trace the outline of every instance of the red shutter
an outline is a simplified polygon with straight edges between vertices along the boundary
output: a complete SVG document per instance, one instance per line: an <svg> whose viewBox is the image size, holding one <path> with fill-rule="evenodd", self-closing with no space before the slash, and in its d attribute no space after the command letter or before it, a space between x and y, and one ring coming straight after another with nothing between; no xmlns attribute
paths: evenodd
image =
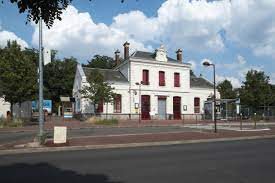
<svg viewBox="0 0 275 183"><path fill-rule="evenodd" d="M147 70L143 70L142 80L144 85L149 85L149 71Z"/></svg>
<svg viewBox="0 0 275 183"><path fill-rule="evenodd" d="M163 71L159 71L159 86L165 86L165 72Z"/></svg>
<svg viewBox="0 0 275 183"><path fill-rule="evenodd" d="M180 74L178 73L174 73L174 87L180 87Z"/></svg>

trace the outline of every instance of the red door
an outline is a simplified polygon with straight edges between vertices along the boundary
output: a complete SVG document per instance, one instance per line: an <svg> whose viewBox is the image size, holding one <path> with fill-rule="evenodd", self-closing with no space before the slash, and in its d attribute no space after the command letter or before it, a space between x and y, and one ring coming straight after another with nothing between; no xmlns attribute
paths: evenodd
<svg viewBox="0 0 275 183"><path fill-rule="evenodd" d="M150 118L150 96L148 95L142 95L141 98L141 104L142 102L141 109L141 116L142 120L149 120Z"/></svg>
<svg viewBox="0 0 275 183"><path fill-rule="evenodd" d="M181 119L181 97L173 97L173 115L175 120L177 120Z"/></svg>

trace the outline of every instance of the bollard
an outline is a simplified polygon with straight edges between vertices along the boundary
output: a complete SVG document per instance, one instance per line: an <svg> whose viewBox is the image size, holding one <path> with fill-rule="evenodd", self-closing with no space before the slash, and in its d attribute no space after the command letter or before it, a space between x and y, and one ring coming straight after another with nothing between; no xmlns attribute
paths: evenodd
<svg viewBox="0 0 275 183"><path fill-rule="evenodd" d="M242 132L243 127L242 129L242 112L240 115L240 129Z"/></svg>

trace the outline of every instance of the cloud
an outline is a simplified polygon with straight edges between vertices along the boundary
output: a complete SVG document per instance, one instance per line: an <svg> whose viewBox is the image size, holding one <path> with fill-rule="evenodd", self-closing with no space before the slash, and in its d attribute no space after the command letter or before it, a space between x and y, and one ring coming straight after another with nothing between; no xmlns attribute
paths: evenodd
<svg viewBox="0 0 275 183"><path fill-rule="evenodd" d="M191 60L186 63L189 63L191 64L191 68L194 72L196 69L197 65L195 61Z"/></svg>
<svg viewBox="0 0 275 183"><path fill-rule="evenodd" d="M217 75L216 76L217 82L219 83L225 80L226 80L230 81L233 87L233 88L237 88L241 87L241 82L238 78L234 77L223 76Z"/></svg>
<svg viewBox="0 0 275 183"><path fill-rule="evenodd" d="M69 6L62 16L62 21L56 21L54 25L51 29L47 29L44 25L43 32L43 40L44 46L49 48L58 50L62 56L74 56L78 58L84 59L88 59L97 54L102 54L112 56L115 49L120 48L125 41L129 41L131 44L131 48L133 52L136 49L143 50L147 50L142 43L130 37L130 35L118 29L110 27L102 23L95 24L92 18L89 13L80 13L74 6ZM35 29L33 36L32 43L37 46L38 42L38 26L34 24L33 25Z"/></svg>
<svg viewBox="0 0 275 183"><path fill-rule="evenodd" d="M252 49L255 55L265 55L275 57L275 0L221 0L217 1L199 0L167 0L159 8L155 16L149 17L140 11L132 11L114 16L111 24L107 25L103 23L95 23L89 13L85 12L81 13L73 6L69 6L62 16L62 21L56 21L53 27L49 30L45 28L44 33L44 41L45 45L53 49L57 49L64 55L69 56L73 55L82 58L88 58L95 54L105 54L111 56L116 48L120 48L124 41L130 41L132 51L137 49L144 50L153 50L154 47L161 42L165 44L169 52L175 51L178 47L188 51L195 51L209 53L216 53L224 50L226 47L224 40L229 40L243 47ZM34 24L35 30L32 43L37 46L38 30ZM240 57L241 64L245 64Z"/></svg>
<svg viewBox="0 0 275 183"><path fill-rule="evenodd" d="M275 16L274 12L275 6L275 0L235 0L231 2L231 17L229 26L226 29L228 37L231 40L238 43L244 47L247 47L252 49L255 55L263 55L275 57Z"/></svg>
<svg viewBox="0 0 275 183"><path fill-rule="evenodd" d="M28 46L27 42L22 39L19 37L14 33L9 31L3 30L2 31L0 26L0 47L5 47L7 43L8 40L12 40L10 41L14 40L17 41L18 44L21 45L22 49L23 48L29 47Z"/></svg>

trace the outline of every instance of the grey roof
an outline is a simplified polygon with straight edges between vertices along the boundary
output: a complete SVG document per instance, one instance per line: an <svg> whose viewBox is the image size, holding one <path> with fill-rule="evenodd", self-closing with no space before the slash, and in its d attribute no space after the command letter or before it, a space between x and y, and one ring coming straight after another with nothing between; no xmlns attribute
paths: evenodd
<svg viewBox="0 0 275 183"><path fill-rule="evenodd" d="M191 74L190 79L190 87L193 88L191 87L200 88L213 88L214 85L205 79L201 77L192 76Z"/></svg>
<svg viewBox="0 0 275 183"><path fill-rule="evenodd" d="M103 69L95 68L83 67L84 72L87 77L93 70L97 70L102 74L105 81L109 81L122 82L128 82L127 78L119 71L117 71L110 69Z"/></svg>
<svg viewBox="0 0 275 183"><path fill-rule="evenodd" d="M135 52L130 56L133 58L142 58L144 59L156 61L155 56L156 58L156 54L154 53L141 51L137 51ZM167 56L168 62L174 63L178 63L178 61L172 58L168 57Z"/></svg>

